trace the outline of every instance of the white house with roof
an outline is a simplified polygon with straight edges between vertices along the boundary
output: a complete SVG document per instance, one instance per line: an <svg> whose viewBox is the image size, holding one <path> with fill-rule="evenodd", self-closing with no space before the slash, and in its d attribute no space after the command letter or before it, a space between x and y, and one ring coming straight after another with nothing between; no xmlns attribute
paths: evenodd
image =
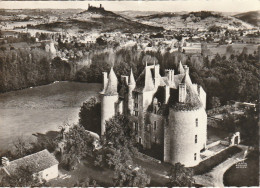
<svg viewBox="0 0 260 188"><path fill-rule="evenodd" d="M28 167L31 172L32 172L34 176L38 177L40 181L43 180L48 181L50 180L58 177L58 166L59 162L56 160L55 156L50 153L47 149L46 149L39 152L11 161L10 161L6 158L2 158L3 164L2 168L1 166L0 168L1 174L6 174L10 176L14 175L20 167Z"/></svg>

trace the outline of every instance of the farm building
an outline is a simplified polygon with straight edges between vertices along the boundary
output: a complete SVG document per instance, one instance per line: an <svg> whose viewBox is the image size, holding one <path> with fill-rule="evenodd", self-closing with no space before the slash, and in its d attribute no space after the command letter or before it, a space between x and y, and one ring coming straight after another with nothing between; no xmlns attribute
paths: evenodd
<svg viewBox="0 0 260 188"><path fill-rule="evenodd" d="M24 167L28 167L31 172L32 172L34 176L38 177L40 180L44 180L48 181L57 177L58 177L58 166L59 162L56 159L47 149L41 151L24 157L19 159L15 160L9 162L6 158L3 162L3 166L0 169L3 173L4 172L9 175L15 174L19 168Z"/></svg>

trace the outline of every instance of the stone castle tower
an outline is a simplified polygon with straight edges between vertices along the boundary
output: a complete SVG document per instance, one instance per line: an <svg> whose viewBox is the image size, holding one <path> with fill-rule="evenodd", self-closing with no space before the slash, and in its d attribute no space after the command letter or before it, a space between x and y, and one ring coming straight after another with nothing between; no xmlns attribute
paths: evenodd
<svg viewBox="0 0 260 188"><path fill-rule="evenodd" d="M164 162L169 162L173 164L179 162L183 164L187 167L196 166L200 161L200 151L206 148L207 132L207 116L205 111L206 103L206 94L201 86L192 83L189 74L189 68L180 62L177 74L172 70L165 70L165 76L160 76L160 65L147 65L139 77L135 80L131 69L130 76L121 76L121 84L118 92L118 81L112 67L109 74L103 72L103 90L101 93L101 134L105 135L105 122L117 113L127 115L132 123L136 136L136 140L146 149L150 149L156 146L161 149Z"/></svg>

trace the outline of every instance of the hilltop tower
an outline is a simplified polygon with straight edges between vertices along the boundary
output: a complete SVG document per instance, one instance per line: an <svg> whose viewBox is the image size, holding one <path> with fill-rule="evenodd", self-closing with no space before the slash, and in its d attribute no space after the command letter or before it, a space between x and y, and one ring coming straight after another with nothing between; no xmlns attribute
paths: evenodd
<svg viewBox="0 0 260 188"><path fill-rule="evenodd" d="M108 78L106 72L103 72L103 91L99 94L101 94L101 135L104 135L106 127L105 129L105 127L106 121L113 117L116 113L116 105L118 101L118 91L117 93L118 82L117 78L113 70L113 68L111 68Z"/></svg>

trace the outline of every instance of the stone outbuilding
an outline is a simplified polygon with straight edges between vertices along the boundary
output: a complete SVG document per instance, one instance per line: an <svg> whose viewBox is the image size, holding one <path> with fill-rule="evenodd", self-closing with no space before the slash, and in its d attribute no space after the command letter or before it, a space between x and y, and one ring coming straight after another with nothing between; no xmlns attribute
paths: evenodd
<svg viewBox="0 0 260 188"><path fill-rule="evenodd" d="M58 165L59 163L53 155L46 149L41 151L24 157L19 159L14 160L9 162L6 158L3 164L3 167L1 167L1 171L11 176L16 173L19 168L22 167L28 167L31 172L32 172L34 176L38 177L40 181L43 180L48 181L50 180L58 177Z"/></svg>

